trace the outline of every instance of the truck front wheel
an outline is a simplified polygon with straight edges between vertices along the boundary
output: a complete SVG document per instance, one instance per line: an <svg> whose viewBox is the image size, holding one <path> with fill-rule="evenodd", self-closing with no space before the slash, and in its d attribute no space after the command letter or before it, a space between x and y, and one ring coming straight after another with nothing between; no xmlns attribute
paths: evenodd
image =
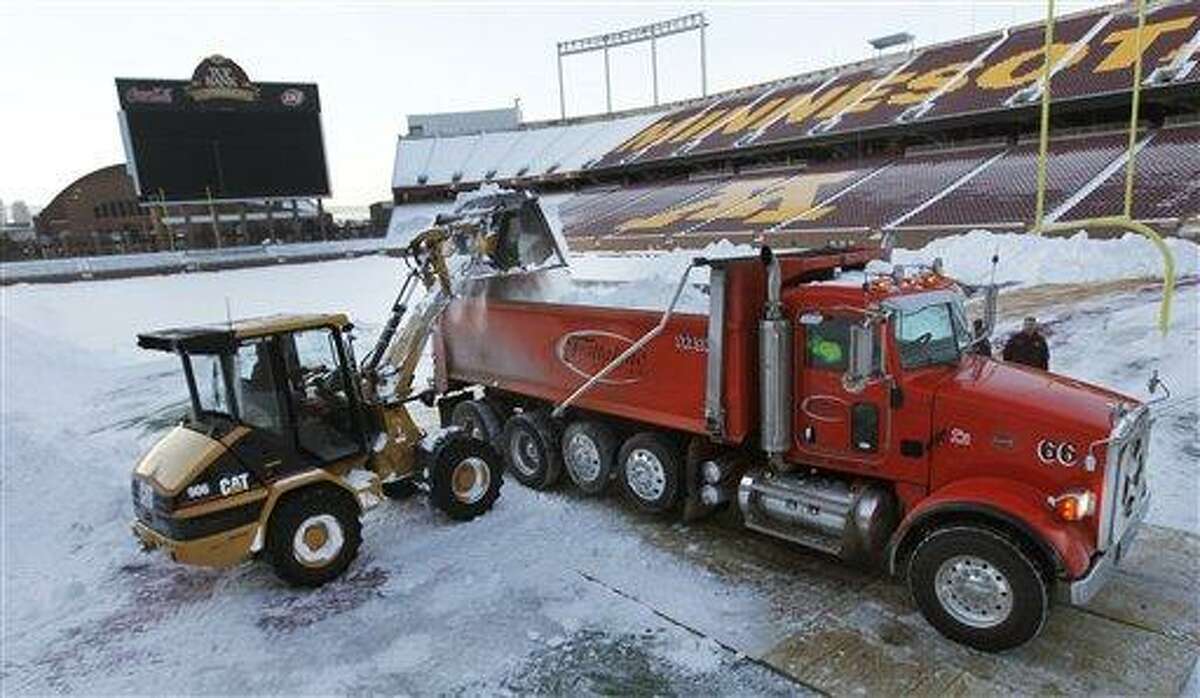
<svg viewBox="0 0 1200 698"><path fill-rule="evenodd" d="M1036 565L1017 543L992 530L971 526L953 526L935 530L920 542L911 557L908 570L909 586L916 603L927 620L944 636L979 650L995 652L1017 647L1032 639L1040 632L1048 613L1049 599L1047 586Z"/></svg>
<svg viewBox="0 0 1200 698"><path fill-rule="evenodd" d="M675 504L681 491L682 479L682 460L678 450L667 437L653 432L643 432L630 437L621 448L618 460L620 464L619 476L625 496L641 510L652 513L663 513L669 511Z"/></svg>
<svg viewBox="0 0 1200 698"><path fill-rule="evenodd" d="M506 422L501 439L505 459L513 476L525 486L539 490L549 489L558 481L562 469L561 452L548 416L540 412L524 412L510 417Z"/></svg>

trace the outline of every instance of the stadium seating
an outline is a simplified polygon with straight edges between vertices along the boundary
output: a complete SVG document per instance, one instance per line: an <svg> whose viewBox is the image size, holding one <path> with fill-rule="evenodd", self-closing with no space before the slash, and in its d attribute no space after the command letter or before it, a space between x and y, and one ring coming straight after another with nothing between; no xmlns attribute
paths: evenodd
<svg viewBox="0 0 1200 698"><path fill-rule="evenodd" d="M896 161L863 185L839 198L834 209L827 216L794 222L787 229L880 229L927 201L1001 152L997 146L909 157Z"/></svg>
<svg viewBox="0 0 1200 698"><path fill-rule="evenodd" d="M1000 227L1027 228L1034 220L1037 161L1037 143L1031 142L1011 149L1005 155L933 205L906 221L908 226L935 226L941 228ZM1093 179L1111 162L1121 154L1126 137L1119 133L1100 136L1088 136L1052 142L1048 157L1046 196L1046 211L1052 210Z"/></svg>
<svg viewBox="0 0 1200 698"><path fill-rule="evenodd" d="M392 182L398 200L434 198L484 182L583 190L562 202L558 214L573 245L625 247L695 244L725 236L737 240L891 231L920 236L968 228L1027 229L1035 219L1036 128L1044 54L1042 24L1035 23L958 40L637 112L527 125L513 131L434 138L400 138ZM1138 38L1129 2L1065 15L1056 22L1050 87L1064 124L1112 123L1127 102ZM1167 0L1151 3L1142 35L1144 115L1156 121L1200 110L1200 0ZM1108 215L1122 211L1125 136L1113 128L1110 133L1065 135L1056 131L1051 143L1045 211L1049 222ZM1173 126L1146 132L1137 163L1135 216L1169 230L1200 212L1200 126ZM899 155L907 147L928 142L941 148ZM688 179L696 171L729 173ZM798 161L812 161L808 167L781 168Z"/></svg>
<svg viewBox="0 0 1200 698"><path fill-rule="evenodd" d="M1135 157L1134 201L1133 216L1141 220L1152 221L1171 220L1200 213L1200 126L1166 128L1153 135L1149 143ZM1124 206L1125 168L1121 167L1115 171L1096 188L1059 216L1060 220L1074 220L1122 214Z"/></svg>

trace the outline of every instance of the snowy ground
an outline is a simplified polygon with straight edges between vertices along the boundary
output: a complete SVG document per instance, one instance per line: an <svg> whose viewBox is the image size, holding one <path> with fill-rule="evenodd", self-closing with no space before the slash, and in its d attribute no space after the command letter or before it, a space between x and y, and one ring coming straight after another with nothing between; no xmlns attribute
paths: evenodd
<svg viewBox="0 0 1200 698"><path fill-rule="evenodd" d="M137 330L224 319L227 301L236 317L283 311L346 310L357 319L368 342L397 286L400 261L376 257L318 264L100 282L4 288L0 310L3 525L3 691L15 693L79 692L90 693L428 693L433 692L792 693L796 685L704 636L753 654L780 633L779 583L746 584L745 574L697 564L682 527L648 521L611 502L579 500L566 493L533 493L509 482L495 511L471 524L448 524L418 499L382 507L367 516L364 551L346 578L315 592L288 591L258 564L221 572L181 568L138 552L129 534L129 469L183 406L185 398L175 359L135 349ZM1149 369L1157 366L1182 400L1160 422L1153 446L1154 521L1198 532L1196 370L1197 288L1180 288L1172 331L1164 340L1153 331L1156 292L1134 288L1056 306L1053 295L1038 316L1051 325L1053 368L1141 396ZM595 279L626 263L593 258L584 265Z"/></svg>

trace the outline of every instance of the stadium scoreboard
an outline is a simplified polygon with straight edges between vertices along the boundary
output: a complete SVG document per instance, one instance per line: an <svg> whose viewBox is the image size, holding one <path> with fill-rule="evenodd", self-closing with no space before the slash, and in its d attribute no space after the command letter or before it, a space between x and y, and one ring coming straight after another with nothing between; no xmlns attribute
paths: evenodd
<svg viewBox="0 0 1200 698"><path fill-rule="evenodd" d="M141 200L170 203L329 196L330 189L320 116L320 102L316 83L252 83L238 64L221 56L211 56L200 63L190 81L155 79L115 79L120 106L119 118L129 171Z"/></svg>

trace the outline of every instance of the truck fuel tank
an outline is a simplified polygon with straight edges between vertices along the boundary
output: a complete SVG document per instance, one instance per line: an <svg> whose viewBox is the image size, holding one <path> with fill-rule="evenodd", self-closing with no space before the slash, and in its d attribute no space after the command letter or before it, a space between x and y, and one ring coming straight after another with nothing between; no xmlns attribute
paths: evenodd
<svg viewBox="0 0 1200 698"><path fill-rule="evenodd" d="M841 478L791 473L783 474L768 470L753 470L742 477L738 489L738 503L747 528L824 551L848 561L871 564L878 560L899 520L899 506L891 490L879 484L847 481Z"/></svg>

